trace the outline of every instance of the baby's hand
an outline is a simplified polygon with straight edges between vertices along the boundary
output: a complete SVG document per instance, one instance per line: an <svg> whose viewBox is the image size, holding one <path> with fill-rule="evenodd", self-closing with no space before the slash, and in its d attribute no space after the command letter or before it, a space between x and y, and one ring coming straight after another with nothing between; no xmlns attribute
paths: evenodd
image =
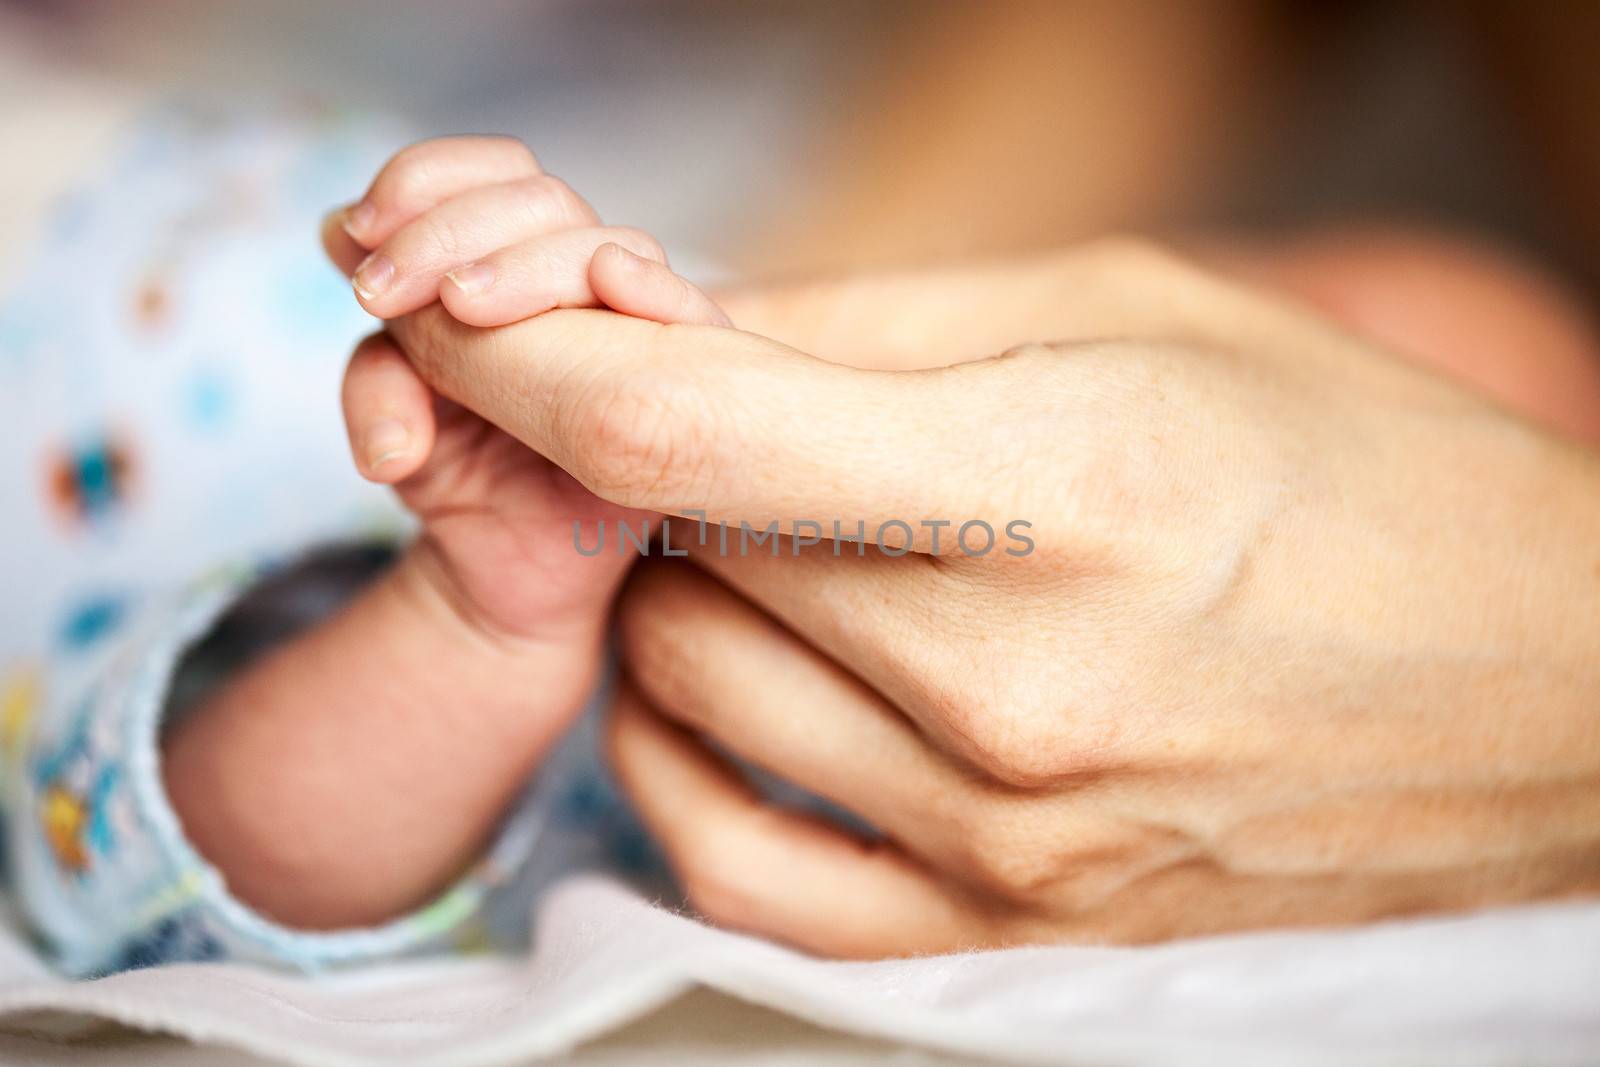
<svg viewBox="0 0 1600 1067"><path fill-rule="evenodd" d="M329 256L349 274L361 305L380 318L395 318L438 300L458 319L473 326L499 326L560 307L604 307L658 321L727 325L727 319L708 297L670 271L658 242L640 230L601 226L593 210L562 181L545 174L522 143L499 137L453 137L418 143L399 153L380 171L363 199L329 218L322 235ZM371 480L392 484L424 525L418 547L454 607L493 638L547 640L597 633L630 557L615 551L617 521L639 524L645 516L602 501L553 464L471 412L433 395L390 341L380 334L359 347L344 383L344 414L358 468ZM579 522L589 547L602 520L609 530L606 552L585 557L573 545L573 523Z"/></svg>

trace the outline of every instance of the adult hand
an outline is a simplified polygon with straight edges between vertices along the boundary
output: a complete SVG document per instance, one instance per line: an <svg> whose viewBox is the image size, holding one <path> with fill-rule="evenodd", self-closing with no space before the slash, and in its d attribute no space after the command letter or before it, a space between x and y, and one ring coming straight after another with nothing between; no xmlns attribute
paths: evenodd
<svg viewBox="0 0 1600 1067"><path fill-rule="evenodd" d="M620 610L629 677L612 729L615 764L700 908L713 918L830 954L875 955L1066 939L1137 941L1260 925L1338 921L1596 890L1600 875L1600 460L1298 312L1139 246L1109 244L1002 269L880 284L858 317L803 315L787 325L829 363L762 337L717 328L662 326L599 312L556 312L493 332L473 331L426 310L392 326L422 375L620 504L810 535L806 520L911 533L909 555L783 538L744 556L673 533L692 558L641 572ZM701 737L857 811L886 835L874 843L762 802ZM965 555L951 533L965 521L1030 522L1031 553ZM1049 338L979 362L939 366L1031 338ZM760 303L729 306L735 321L760 320ZM843 363L939 367L897 374Z"/></svg>

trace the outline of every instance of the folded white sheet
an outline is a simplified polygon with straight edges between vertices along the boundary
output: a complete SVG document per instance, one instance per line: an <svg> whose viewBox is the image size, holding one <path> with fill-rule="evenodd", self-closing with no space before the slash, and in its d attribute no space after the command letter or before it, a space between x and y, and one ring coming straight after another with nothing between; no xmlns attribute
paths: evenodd
<svg viewBox="0 0 1600 1067"><path fill-rule="evenodd" d="M873 963L824 962L689 920L650 905L612 883L586 876L561 884L540 906L537 947L529 957L415 963L310 981L229 965L186 965L136 972L75 984L54 978L12 936L0 941L0 1018L13 1027L58 1014L98 1017L240 1049L299 1065L502 1065L562 1052L632 1021L700 985L834 1029L1007 1062L1051 1064L1473 1064L1562 1065L1600 1062L1600 904L1549 905L1343 930L1255 934L1135 949L1056 947Z"/></svg>

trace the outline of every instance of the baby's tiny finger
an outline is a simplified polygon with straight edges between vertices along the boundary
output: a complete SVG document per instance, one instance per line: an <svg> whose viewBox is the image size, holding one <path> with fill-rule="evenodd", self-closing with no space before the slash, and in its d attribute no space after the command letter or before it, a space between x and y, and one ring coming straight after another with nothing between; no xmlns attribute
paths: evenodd
<svg viewBox="0 0 1600 1067"><path fill-rule="evenodd" d="M405 479L422 467L432 452L437 428L431 391L386 334L375 334L359 344L346 369L342 392L342 405L352 453L360 473L370 480L388 485Z"/></svg>
<svg viewBox="0 0 1600 1067"><path fill-rule="evenodd" d="M732 326L731 321L715 302L697 287L671 270L663 261L640 257L619 242L601 246L596 251L589 266L589 284L598 299L608 307L625 314L664 323Z"/></svg>
<svg viewBox="0 0 1600 1067"><path fill-rule="evenodd" d="M591 207L562 180L546 175L520 181L474 189L448 201L398 231L362 262L351 279L358 300L369 313L386 320L413 311L439 298L441 276L509 244L575 228L597 226L598 218Z"/></svg>
<svg viewBox="0 0 1600 1067"><path fill-rule="evenodd" d="M590 264L598 247L622 246L632 250L629 254L644 261L664 261L666 255L653 237L639 230L616 227L591 227L542 235L502 248L476 261L448 272L439 288L440 300L456 319L473 326L490 327L519 321L558 307L595 307L602 303L590 286Z"/></svg>
<svg viewBox="0 0 1600 1067"><path fill-rule="evenodd" d="M510 136L444 136L415 143L397 153L382 167L361 199L335 214L334 222L358 245L370 251L430 209L471 189L538 176L543 172L532 152L520 141Z"/></svg>

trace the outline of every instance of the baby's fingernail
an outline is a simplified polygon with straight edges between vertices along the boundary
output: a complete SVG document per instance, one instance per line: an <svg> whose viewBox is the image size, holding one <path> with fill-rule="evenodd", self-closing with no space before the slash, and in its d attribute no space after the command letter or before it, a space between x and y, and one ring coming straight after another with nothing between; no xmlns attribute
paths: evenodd
<svg viewBox="0 0 1600 1067"><path fill-rule="evenodd" d="M409 451L410 437L409 430L403 422L393 419L385 419L376 423L367 430L363 443L368 469L374 471L391 461L402 457Z"/></svg>
<svg viewBox="0 0 1600 1067"><path fill-rule="evenodd" d="M367 258L357 269L352 279L352 285L358 295L365 300L370 300L382 294L392 283L395 273L395 266L388 257L375 254Z"/></svg>
<svg viewBox="0 0 1600 1067"><path fill-rule="evenodd" d="M341 215L341 225L347 234L357 241L362 243L364 234L368 233L376 215L376 209L369 203L361 201L346 208Z"/></svg>
<svg viewBox="0 0 1600 1067"><path fill-rule="evenodd" d="M487 265L478 263L463 266L447 273L445 277L465 294L472 295L485 289L493 282L494 276L493 269Z"/></svg>

